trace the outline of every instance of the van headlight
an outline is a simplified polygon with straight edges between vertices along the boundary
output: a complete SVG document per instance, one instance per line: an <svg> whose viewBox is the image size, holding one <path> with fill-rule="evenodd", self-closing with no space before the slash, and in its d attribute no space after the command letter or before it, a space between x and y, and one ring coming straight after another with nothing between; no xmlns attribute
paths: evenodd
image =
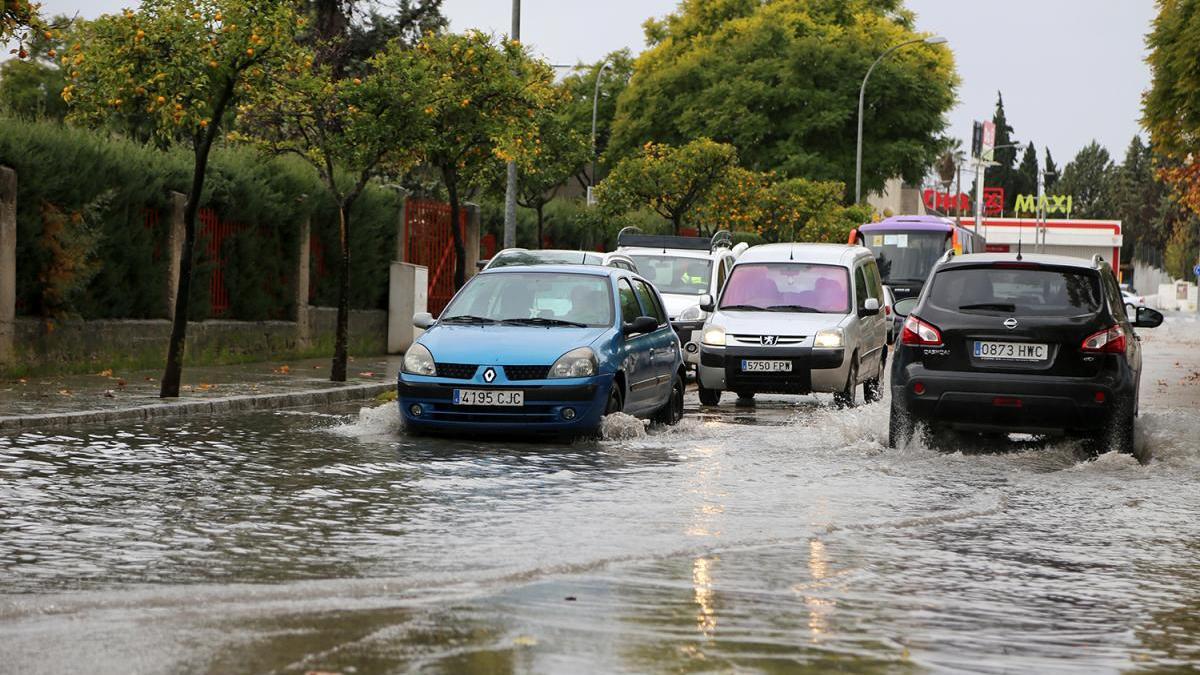
<svg viewBox="0 0 1200 675"><path fill-rule="evenodd" d="M683 310L677 317L676 321L681 322L690 322L699 321L704 318L704 313L699 305L693 305Z"/></svg>
<svg viewBox="0 0 1200 675"><path fill-rule="evenodd" d="M843 348L845 343L843 330L839 328L833 329L825 329L817 332L814 338L814 348Z"/></svg>
<svg viewBox="0 0 1200 675"><path fill-rule="evenodd" d="M726 346L727 342L725 329L721 326L710 326L704 329L702 339L702 343L706 345L715 346Z"/></svg>
<svg viewBox="0 0 1200 675"><path fill-rule="evenodd" d="M409 374L428 376L436 376L436 368L434 360L430 351L424 346L419 343L414 343L405 354L403 362L403 372Z"/></svg>
<svg viewBox="0 0 1200 675"><path fill-rule="evenodd" d="M576 378L593 376L597 373L598 365L595 353L588 347L582 347L570 351L560 357L551 367L548 375L550 379L561 378Z"/></svg>

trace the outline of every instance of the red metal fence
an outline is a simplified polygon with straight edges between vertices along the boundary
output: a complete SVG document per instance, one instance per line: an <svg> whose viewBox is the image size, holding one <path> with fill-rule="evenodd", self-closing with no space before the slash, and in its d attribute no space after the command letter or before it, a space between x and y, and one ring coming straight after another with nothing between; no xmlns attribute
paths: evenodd
<svg viewBox="0 0 1200 675"><path fill-rule="evenodd" d="M434 316L438 316L455 293L454 278L456 259L450 227L450 205L433 201L409 199L405 204L405 221L406 225L405 260L410 263L427 267L429 272L428 299L428 309ZM465 234L466 209L460 209L459 232Z"/></svg>
<svg viewBox="0 0 1200 675"><path fill-rule="evenodd" d="M226 238L234 235L244 228L239 224L222 221L212 209L200 208L198 215L201 224L198 234L198 241L203 244L207 261L213 266L210 281L210 294L211 314L217 318L229 310L229 294L225 284L223 267L226 263L221 249Z"/></svg>

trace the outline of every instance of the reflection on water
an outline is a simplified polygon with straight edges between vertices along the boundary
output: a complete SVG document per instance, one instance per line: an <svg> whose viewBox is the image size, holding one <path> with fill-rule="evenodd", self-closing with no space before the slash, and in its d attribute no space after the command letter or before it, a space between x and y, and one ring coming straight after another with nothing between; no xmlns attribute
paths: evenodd
<svg viewBox="0 0 1200 675"><path fill-rule="evenodd" d="M1115 455L1081 463L1072 445L1029 441L1006 452L966 455L922 448L886 451L887 409L882 404L838 412L811 399L765 399L752 409L721 409L675 429L631 432L602 442L522 443L411 438L397 430L394 406L330 416L271 415L0 438L0 669L32 672L127 672L131 662L150 672L560 672L763 671L1095 671L1183 667L1200 659L1200 490L1200 421L1187 411L1145 411L1138 434L1155 449L1149 466Z"/></svg>

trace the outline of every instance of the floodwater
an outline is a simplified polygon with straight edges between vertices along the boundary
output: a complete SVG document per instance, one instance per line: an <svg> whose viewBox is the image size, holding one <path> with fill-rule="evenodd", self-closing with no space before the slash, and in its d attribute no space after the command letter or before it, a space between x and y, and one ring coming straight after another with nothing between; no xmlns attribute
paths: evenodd
<svg viewBox="0 0 1200 675"><path fill-rule="evenodd" d="M674 429L649 429L631 418L611 418L602 441L531 444L409 438L399 428L395 406L259 414L167 424L0 437L0 673L67 673L710 672L1095 672L1183 670L1200 664L1200 420L1186 390L1192 331L1177 331L1146 345L1172 354L1148 378L1138 435L1154 456L1148 465L1111 453L1090 461L1070 442L1017 441L986 447L886 449L887 403L839 412L823 397L767 397L753 408L700 409L692 397L686 421Z"/></svg>

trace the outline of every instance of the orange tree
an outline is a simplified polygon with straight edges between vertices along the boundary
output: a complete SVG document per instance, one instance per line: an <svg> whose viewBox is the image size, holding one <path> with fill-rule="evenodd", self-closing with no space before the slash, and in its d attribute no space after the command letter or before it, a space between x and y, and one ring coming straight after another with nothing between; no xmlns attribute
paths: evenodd
<svg viewBox="0 0 1200 675"><path fill-rule="evenodd" d="M193 169L184 215L185 232L171 336L160 391L161 397L178 397L184 353L197 218L210 151L230 108L240 96L260 85L268 72L284 63L296 45L295 34L304 22L295 13L292 3L285 0L143 0L138 11L126 10L120 15L104 15L83 25L72 35L72 45L62 59L69 80L62 95L71 107L71 119L102 126L122 117L144 116L162 145L183 139L193 150Z"/></svg>
<svg viewBox="0 0 1200 675"><path fill-rule="evenodd" d="M737 162L737 152L732 146L701 138L678 148L667 145L648 143L635 155L619 162L597 188L597 196L602 212L611 216L617 216L646 206L672 223L676 235L689 213L707 200L714 189L725 181Z"/></svg>
<svg viewBox="0 0 1200 675"><path fill-rule="evenodd" d="M489 35L474 31L463 34L428 34L412 51L400 53L394 61L395 67L414 68L427 86L417 93L431 134L424 146L423 160L439 172L449 198L454 246L456 255L455 282L457 288L465 282L465 245L459 224L463 191L468 185L477 185L486 178L488 164L494 159L522 161L537 143L537 112L551 100L553 88L553 72L548 65L532 58L519 43L511 41L495 44Z"/></svg>
<svg viewBox="0 0 1200 675"><path fill-rule="evenodd" d="M0 44L15 40L18 44L9 51L22 59L26 58L28 54L25 43L31 31L44 31L48 29L44 24L40 16L40 5L26 0L2 0L3 4L0 14Z"/></svg>
<svg viewBox="0 0 1200 675"><path fill-rule="evenodd" d="M407 47L394 41L367 62L361 77L335 77L333 65L320 62L312 50L300 50L286 67L275 70L261 87L255 87L239 107L239 130L230 136L250 142L269 153L298 155L314 168L338 208L340 255L337 322L331 381L345 381L348 357L348 324L351 264L351 208L374 176L403 174L416 161L428 135L428 120L415 95L429 86L422 69L412 67Z"/></svg>

